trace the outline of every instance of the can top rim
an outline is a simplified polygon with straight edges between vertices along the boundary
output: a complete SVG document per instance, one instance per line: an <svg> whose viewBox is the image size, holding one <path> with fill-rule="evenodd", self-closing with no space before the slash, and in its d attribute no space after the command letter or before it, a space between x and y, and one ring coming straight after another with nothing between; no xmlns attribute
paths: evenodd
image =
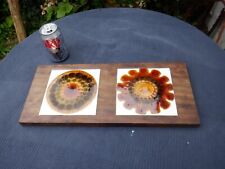
<svg viewBox="0 0 225 169"><path fill-rule="evenodd" d="M49 35L53 33L57 30L57 25L54 23L49 23L45 24L42 26L41 27L39 30L40 34L45 35Z"/></svg>

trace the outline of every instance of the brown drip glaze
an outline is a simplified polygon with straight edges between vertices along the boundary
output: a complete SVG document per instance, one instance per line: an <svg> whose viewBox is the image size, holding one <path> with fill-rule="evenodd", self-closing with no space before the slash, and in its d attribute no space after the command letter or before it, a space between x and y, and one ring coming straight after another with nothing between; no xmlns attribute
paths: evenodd
<svg viewBox="0 0 225 169"><path fill-rule="evenodd" d="M161 73L157 70L152 70L150 75L154 77L159 77Z"/></svg>
<svg viewBox="0 0 225 169"><path fill-rule="evenodd" d="M162 98L160 101L160 106L164 109L165 109L169 108L170 104L169 102Z"/></svg>
<svg viewBox="0 0 225 169"><path fill-rule="evenodd" d="M149 74L149 73L148 69L144 68L140 68L139 71L139 76L145 76Z"/></svg>
<svg viewBox="0 0 225 169"><path fill-rule="evenodd" d="M128 81L132 80L132 77L128 76L129 75L125 75L121 77L121 81Z"/></svg>
<svg viewBox="0 0 225 169"><path fill-rule="evenodd" d="M76 83L68 83L67 86L69 89L77 89L78 87Z"/></svg>
<svg viewBox="0 0 225 169"><path fill-rule="evenodd" d="M132 76L135 76L139 73L135 70L130 70L128 73Z"/></svg>
<svg viewBox="0 0 225 169"><path fill-rule="evenodd" d="M170 101L174 100L174 94L169 91L173 91L173 86L169 82L169 78L166 76L161 76L161 72L157 70L154 69L150 71L146 68L140 68L139 71L134 70L130 70L129 69L128 74L123 75L121 78L122 83L118 83L116 87L124 89L124 91L128 90L128 92L125 92L126 94L127 99L130 100L134 97L134 99L137 103L136 102L137 107L135 107L135 102L134 104L132 100L132 104L126 102L126 98L124 104L131 108L133 103L133 107L140 110L140 105L145 105L146 108L146 104L149 104L153 102L156 102L156 106L155 108L158 113L160 112L160 108L167 109L170 107ZM152 84L152 86L156 86L155 91L158 93L151 92L146 90L152 90L150 84ZM144 83L140 85L134 85L137 83ZM138 92L141 91L146 92L142 94ZM138 90L134 89L134 88L138 86ZM143 86L143 90L139 88ZM149 84L145 83L149 81ZM131 93L128 96L127 93ZM142 108L140 112L143 112Z"/></svg>

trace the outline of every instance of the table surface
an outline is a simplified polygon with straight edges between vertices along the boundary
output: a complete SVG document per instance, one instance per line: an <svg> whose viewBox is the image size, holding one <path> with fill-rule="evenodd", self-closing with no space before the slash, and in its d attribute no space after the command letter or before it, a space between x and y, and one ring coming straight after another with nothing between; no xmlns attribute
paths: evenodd
<svg viewBox="0 0 225 169"><path fill-rule="evenodd" d="M0 61L0 168L7 169L41 169L45 168L52 169L62 168L71 169L101 169L106 168L110 169L117 168L125 169L166 168L179 168L205 169L210 168L225 169L225 163L225 84L225 52L218 47L205 35L195 28L177 19L160 13L137 9L100 9L74 14L56 21L64 36L66 44L70 51L70 57L62 64L99 63L123 63L146 62L183 62L187 64L194 95L202 124L198 127L134 127L130 126L124 127L53 126L23 126L18 123L19 118L37 66L41 64L52 64L48 57L48 52L44 49L38 32L34 33L13 49L4 60Z"/></svg>

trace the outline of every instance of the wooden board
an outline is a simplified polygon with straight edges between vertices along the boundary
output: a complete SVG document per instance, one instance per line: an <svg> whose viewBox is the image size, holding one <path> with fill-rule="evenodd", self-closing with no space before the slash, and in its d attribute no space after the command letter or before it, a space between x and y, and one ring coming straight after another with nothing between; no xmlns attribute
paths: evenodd
<svg viewBox="0 0 225 169"><path fill-rule="evenodd" d="M109 125L115 124L120 125L118 124L135 125L199 125L200 121L198 113L196 107L188 74L186 64L182 63L139 63L135 64L82 64L60 65L42 65L38 66L36 72L21 115L19 122L23 124L111 124ZM138 67L155 68L170 68L175 96L177 108L178 116L120 116L116 115L116 76L118 68L140 68ZM86 116L78 115L74 116L46 115L39 115L39 113L51 70L54 69L97 69L101 69L100 78L98 98L97 108L97 112L95 116Z"/></svg>

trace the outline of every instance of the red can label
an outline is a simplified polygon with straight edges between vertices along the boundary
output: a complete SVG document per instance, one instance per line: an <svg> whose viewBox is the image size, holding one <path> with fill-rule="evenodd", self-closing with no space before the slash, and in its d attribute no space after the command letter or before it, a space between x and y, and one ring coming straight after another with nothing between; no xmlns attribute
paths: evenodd
<svg viewBox="0 0 225 169"><path fill-rule="evenodd" d="M55 49L60 48L60 39L56 38L54 39L46 40L45 39L44 44L46 48Z"/></svg>

